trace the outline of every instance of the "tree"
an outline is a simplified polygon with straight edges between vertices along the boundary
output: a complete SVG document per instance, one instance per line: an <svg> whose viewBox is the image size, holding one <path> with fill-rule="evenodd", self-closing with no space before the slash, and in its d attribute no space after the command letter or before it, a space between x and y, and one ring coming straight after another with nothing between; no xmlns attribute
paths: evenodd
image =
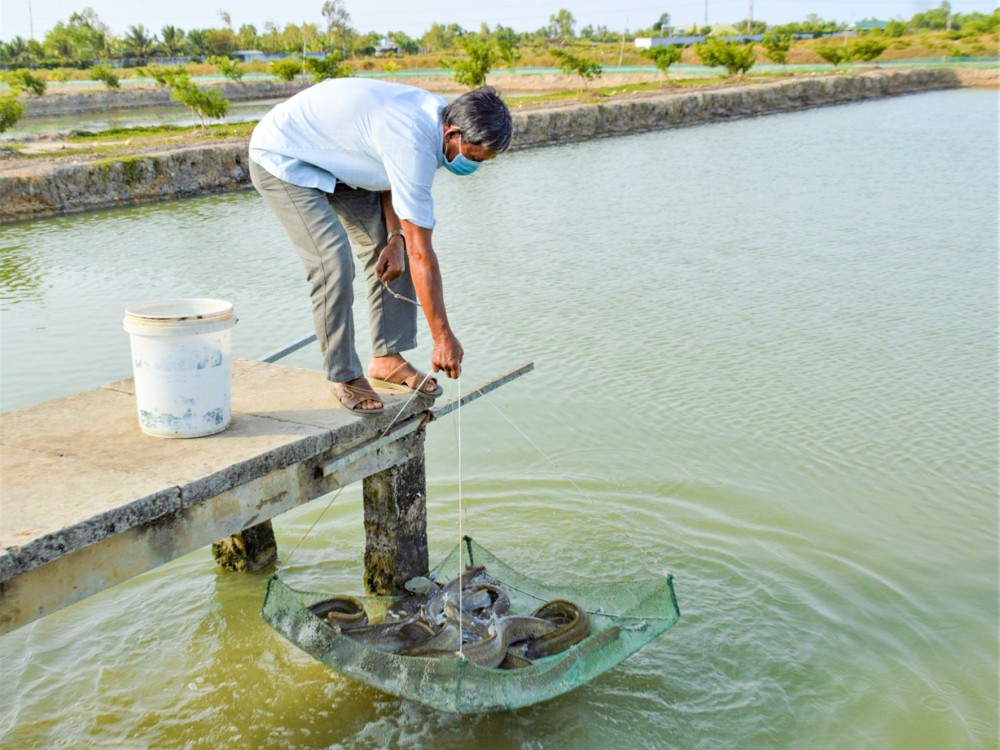
<svg viewBox="0 0 1000 750"><path fill-rule="evenodd" d="M186 45L185 36L185 32L180 28L170 25L166 25L161 28L161 48L168 57L176 57L181 53Z"/></svg>
<svg viewBox="0 0 1000 750"><path fill-rule="evenodd" d="M82 11L72 14L67 22L59 22L45 35L44 48L57 57L78 62L90 60L105 53L110 38L107 26L100 21L96 13L90 8L86 8Z"/></svg>
<svg viewBox="0 0 1000 750"><path fill-rule="evenodd" d="M908 29L907 24L899 20L891 20L887 23L885 31L886 35L894 38L898 38L904 36Z"/></svg>
<svg viewBox="0 0 1000 750"><path fill-rule="evenodd" d="M432 52L442 51L448 49L453 46L456 35L451 27L447 27L435 21L421 39L421 46L425 51Z"/></svg>
<svg viewBox="0 0 1000 750"><path fill-rule="evenodd" d="M498 56L492 40L471 36L460 39L459 43L468 58L444 63L453 71L454 81L472 88L476 88L485 84L488 73L495 66Z"/></svg>
<svg viewBox="0 0 1000 750"><path fill-rule="evenodd" d="M815 51L820 57L829 63L836 67L847 60L847 49L843 46L820 46Z"/></svg>
<svg viewBox="0 0 1000 750"><path fill-rule="evenodd" d="M402 54L417 54L419 51L419 42L401 31L388 32L387 37L395 44Z"/></svg>
<svg viewBox="0 0 1000 750"><path fill-rule="evenodd" d="M205 52L216 56L227 55L235 50L238 45L238 40L234 32L228 28L224 28L218 29L214 28L205 30L204 46Z"/></svg>
<svg viewBox="0 0 1000 750"><path fill-rule="evenodd" d="M350 25L351 19L343 0L327 0L322 7L322 14L327 22L327 33L339 42L342 59L347 57L347 41L352 36L353 30Z"/></svg>
<svg viewBox="0 0 1000 750"><path fill-rule="evenodd" d="M39 97L45 93L47 85L44 79L34 74L28 69L22 68L4 74L2 78L14 92L24 92Z"/></svg>
<svg viewBox="0 0 1000 750"><path fill-rule="evenodd" d="M114 73L109 66L103 64L89 68L88 75L91 80L104 82L109 89L116 89L120 88L120 80Z"/></svg>
<svg viewBox="0 0 1000 750"><path fill-rule="evenodd" d="M268 69L271 74L286 82L292 81L302 70L302 62L295 56L270 61L268 65Z"/></svg>
<svg viewBox="0 0 1000 750"><path fill-rule="evenodd" d="M710 38L704 42L695 45L695 50L704 65L711 67L725 67L730 76L745 75L755 64L754 43L740 44L742 43L724 41L717 38Z"/></svg>
<svg viewBox="0 0 1000 750"><path fill-rule="evenodd" d="M146 58L152 51L156 43L156 39L155 35L150 35L142 24L134 25L128 27L128 31L122 40L126 55L141 59Z"/></svg>
<svg viewBox="0 0 1000 750"><path fill-rule="evenodd" d="M651 27L652 30L659 31L669 31L671 24L671 18L669 13L663 12L659 18Z"/></svg>
<svg viewBox="0 0 1000 750"><path fill-rule="evenodd" d="M170 85L172 89L171 98L191 108L194 114L199 117L202 128L206 127L206 118L221 119L227 114L229 102L218 88L207 90L200 89L190 78L186 73L171 78Z"/></svg>
<svg viewBox="0 0 1000 750"><path fill-rule="evenodd" d="M197 57L202 57L207 54L208 50L206 31L198 29L192 29L187 34L187 45L191 53Z"/></svg>
<svg viewBox="0 0 1000 750"><path fill-rule="evenodd" d="M9 92L0 97L0 132L3 132L14 126L19 119L23 116L24 110L24 104L19 100L16 92Z"/></svg>
<svg viewBox="0 0 1000 750"><path fill-rule="evenodd" d="M864 62L872 62L877 58L888 48L888 44L878 39L870 38L855 40L848 48L846 56L848 60L860 60Z"/></svg>
<svg viewBox="0 0 1000 750"><path fill-rule="evenodd" d="M237 33L237 40L241 49L248 50L257 48L259 44L259 38L256 28L251 24L243 24Z"/></svg>
<svg viewBox="0 0 1000 750"><path fill-rule="evenodd" d="M323 80L337 78L350 77L352 73L352 69L348 66L343 64L337 52L330 52L325 59L311 58L306 58L305 62L306 66L311 73L313 82L319 82Z"/></svg>
<svg viewBox="0 0 1000 750"><path fill-rule="evenodd" d="M186 75L185 67L180 65L174 66L166 66L155 65L144 68L137 69L140 75L152 78L159 86L170 86L174 78L179 76Z"/></svg>
<svg viewBox="0 0 1000 750"><path fill-rule="evenodd" d="M951 17L951 6L949 2L942 2L938 8L915 14L912 19L910 25L916 28L922 28L935 30L939 30L949 28L949 24Z"/></svg>
<svg viewBox="0 0 1000 750"><path fill-rule="evenodd" d="M206 59L206 62L219 68L219 72L227 79L236 82L241 82L244 73L239 69L237 60L224 56L213 56Z"/></svg>
<svg viewBox="0 0 1000 750"><path fill-rule="evenodd" d="M514 67L520 59L521 55L518 49L518 37L516 32L511 28L498 26L493 35L493 39L496 45L498 56L502 60L505 67L509 69Z"/></svg>
<svg viewBox="0 0 1000 750"><path fill-rule="evenodd" d="M791 34L783 34L774 33L766 35L761 42L766 51L766 55L769 60L774 63L784 65L786 64L788 54L791 48L792 38Z"/></svg>
<svg viewBox="0 0 1000 750"><path fill-rule="evenodd" d="M576 56L561 49L552 49L551 53L556 57L558 67L567 74L577 74L583 83L589 85L589 82L599 77L603 74L602 66L588 59ZM582 85L578 93L582 93Z"/></svg>
<svg viewBox="0 0 1000 750"><path fill-rule="evenodd" d="M550 37L556 38L565 43L575 38L574 29L576 21L572 14L569 10L562 8L555 14L550 16L548 30Z"/></svg>
<svg viewBox="0 0 1000 750"><path fill-rule="evenodd" d="M4 43L0 43L0 62L7 64L19 64L27 61L27 43L22 37L16 36L10 42Z"/></svg>
<svg viewBox="0 0 1000 750"><path fill-rule="evenodd" d="M658 46L643 50L642 54L653 61L657 68L667 77L671 65L677 62L681 59L683 48L679 45L669 45L667 46Z"/></svg>

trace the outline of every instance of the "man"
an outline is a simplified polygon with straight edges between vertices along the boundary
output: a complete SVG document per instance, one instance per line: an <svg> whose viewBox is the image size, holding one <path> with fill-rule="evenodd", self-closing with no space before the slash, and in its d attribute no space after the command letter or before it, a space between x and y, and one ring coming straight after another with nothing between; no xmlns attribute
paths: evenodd
<svg viewBox="0 0 1000 750"><path fill-rule="evenodd" d="M380 411L384 405L365 377L354 345L352 248L362 262L366 276L372 352L367 374L373 379L434 397L443 392L436 380L417 371L401 354L416 347L416 296L428 322L433 339L432 368L454 378L459 376L464 352L447 319L440 270L431 238L435 222L431 187L435 172L441 165L457 175L467 175L509 147L513 128L509 110L493 89L487 86L464 94L448 105L442 98L421 89L388 82L349 78L323 81L275 107L257 124L250 142L250 173L252 182L284 226L306 268L311 291L313 317L328 379L339 402L352 412L368 415Z"/></svg>

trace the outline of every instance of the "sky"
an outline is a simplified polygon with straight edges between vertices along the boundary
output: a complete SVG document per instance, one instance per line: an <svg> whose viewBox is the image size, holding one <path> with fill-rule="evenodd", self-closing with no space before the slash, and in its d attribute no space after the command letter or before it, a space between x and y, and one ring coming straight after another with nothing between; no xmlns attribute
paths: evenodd
<svg viewBox="0 0 1000 750"><path fill-rule="evenodd" d="M533 31L547 24L549 17L564 7L577 19L577 31L585 25L635 29L650 27L664 11L670 13L673 25L703 23L707 1L709 23L730 22L746 18L752 4L754 17L774 24L802 20L812 12L826 19L849 22L871 17L908 19L915 13L940 5L939 0L616 0L440 0L422 3L411 0L344 0L353 26L360 31L401 31L418 38L434 22L457 23L468 30L478 30L481 22L507 25L519 31ZM323 0L176 0L169 2L151 0L0 0L0 41L19 36L29 39L32 30L39 41L58 21L66 21L72 13L90 6L115 35L122 35L130 25L140 24L157 34L166 23L188 29L222 26L218 10L229 11L235 28L248 22L261 30L265 22L272 21L279 25L307 22L321 23ZM993 12L1000 0L950 0L953 12Z"/></svg>

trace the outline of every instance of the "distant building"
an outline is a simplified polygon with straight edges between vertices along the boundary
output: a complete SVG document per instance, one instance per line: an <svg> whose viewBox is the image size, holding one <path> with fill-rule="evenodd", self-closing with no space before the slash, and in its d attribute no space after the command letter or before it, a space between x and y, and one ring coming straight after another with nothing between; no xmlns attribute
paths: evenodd
<svg viewBox="0 0 1000 750"><path fill-rule="evenodd" d="M263 52L255 50L240 50L230 53L230 57L245 63L256 61L266 62L268 58Z"/></svg>
<svg viewBox="0 0 1000 750"><path fill-rule="evenodd" d="M635 47L641 49L650 49L656 47L662 47L675 45L688 46L704 41L706 37L701 35L694 35L690 36L652 37L636 37L634 41Z"/></svg>
<svg viewBox="0 0 1000 750"><path fill-rule="evenodd" d="M870 31L877 30L884 31L887 27L888 23L887 21L871 19L869 20L857 22L854 26L854 30L859 31Z"/></svg>
<svg viewBox="0 0 1000 750"><path fill-rule="evenodd" d="M383 56L389 54L399 54L399 48L393 40L392 40L383 36L375 46L375 56Z"/></svg>

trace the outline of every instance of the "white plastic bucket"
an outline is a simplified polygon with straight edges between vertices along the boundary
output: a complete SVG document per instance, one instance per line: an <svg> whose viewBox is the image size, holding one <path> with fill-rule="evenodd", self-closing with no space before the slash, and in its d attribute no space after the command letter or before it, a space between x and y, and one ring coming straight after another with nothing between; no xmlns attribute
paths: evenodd
<svg viewBox="0 0 1000 750"><path fill-rule="evenodd" d="M140 427L145 434L165 438L194 438L221 432L229 426L231 419L231 329L236 322L231 302L212 299L174 299L127 307L123 327L130 335L136 398Z"/></svg>

